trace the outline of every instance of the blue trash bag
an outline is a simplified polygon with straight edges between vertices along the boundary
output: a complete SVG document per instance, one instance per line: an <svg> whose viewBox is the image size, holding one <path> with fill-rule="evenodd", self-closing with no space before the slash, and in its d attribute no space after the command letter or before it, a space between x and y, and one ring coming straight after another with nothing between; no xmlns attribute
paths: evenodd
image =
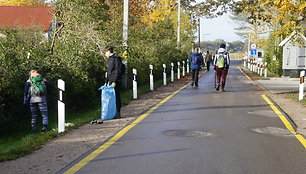
<svg viewBox="0 0 306 174"><path fill-rule="evenodd" d="M116 114L116 100L115 91L113 87L111 86L103 86L98 89L101 90L102 90L101 95L101 119L104 120L110 120L114 118Z"/></svg>

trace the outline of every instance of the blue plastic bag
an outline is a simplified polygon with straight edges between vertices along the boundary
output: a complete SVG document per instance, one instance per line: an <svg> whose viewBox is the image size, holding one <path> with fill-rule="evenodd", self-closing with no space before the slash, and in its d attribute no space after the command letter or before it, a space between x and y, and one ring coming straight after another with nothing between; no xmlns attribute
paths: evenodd
<svg viewBox="0 0 306 174"><path fill-rule="evenodd" d="M101 95L101 119L104 120L110 120L114 118L116 114L116 100L115 91L113 87L109 86L103 86L98 89L101 90L102 90Z"/></svg>

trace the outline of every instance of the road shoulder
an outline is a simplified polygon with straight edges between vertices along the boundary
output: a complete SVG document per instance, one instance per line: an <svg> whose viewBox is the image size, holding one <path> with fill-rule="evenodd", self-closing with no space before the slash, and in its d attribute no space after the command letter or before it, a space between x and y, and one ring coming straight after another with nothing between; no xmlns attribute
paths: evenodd
<svg viewBox="0 0 306 174"><path fill-rule="evenodd" d="M305 139L306 135L306 107L304 106L300 103L291 99L286 98L286 96L283 92L278 94L272 93L265 89L266 88L256 80L255 77L252 72L250 72L247 68L241 67L242 71L252 79L259 86L269 97L285 114L288 118L289 120L293 122L295 127L296 127L296 132L304 136Z"/></svg>

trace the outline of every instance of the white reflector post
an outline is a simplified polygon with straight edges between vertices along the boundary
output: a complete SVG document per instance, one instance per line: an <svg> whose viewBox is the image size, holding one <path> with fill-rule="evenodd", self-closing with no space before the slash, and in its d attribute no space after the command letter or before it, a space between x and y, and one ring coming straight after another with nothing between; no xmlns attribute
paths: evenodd
<svg viewBox="0 0 306 174"><path fill-rule="evenodd" d="M171 82L175 81L174 80L174 63L171 63Z"/></svg>
<svg viewBox="0 0 306 174"><path fill-rule="evenodd" d="M180 62L177 62L177 67L178 65L177 69L177 73L179 73L177 75L179 80L180 78Z"/></svg>
<svg viewBox="0 0 306 174"><path fill-rule="evenodd" d="M190 71L190 68L189 59L187 59L187 73L191 72Z"/></svg>
<svg viewBox="0 0 306 174"><path fill-rule="evenodd" d="M163 64L163 84L166 85L167 84L166 73L166 64Z"/></svg>
<svg viewBox="0 0 306 174"><path fill-rule="evenodd" d="M153 71L153 65L149 65L150 71L150 90L153 91L154 89L154 84Z"/></svg>
<svg viewBox="0 0 306 174"><path fill-rule="evenodd" d="M183 64L182 69L183 67L182 72L184 74L182 74L184 78L185 74L185 61L183 61Z"/></svg>
<svg viewBox="0 0 306 174"><path fill-rule="evenodd" d="M65 130L65 104L63 102L63 91L65 91L65 82L63 80L59 79L58 82L59 93L58 108L58 133L64 132Z"/></svg>
<svg viewBox="0 0 306 174"><path fill-rule="evenodd" d="M303 100L304 94L304 89L305 75L305 71L301 71L300 74L300 78L299 93L299 100Z"/></svg>
<svg viewBox="0 0 306 174"><path fill-rule="evenodd" d="M137 70L135 69L133 69L133 99L137 99L137 78L136 80L137 74Z"/></svg>

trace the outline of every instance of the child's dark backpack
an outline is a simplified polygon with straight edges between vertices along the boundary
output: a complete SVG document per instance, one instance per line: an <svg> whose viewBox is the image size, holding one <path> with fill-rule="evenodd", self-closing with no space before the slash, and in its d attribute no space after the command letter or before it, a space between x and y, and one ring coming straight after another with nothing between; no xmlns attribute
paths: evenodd
<svg viewBox="0 0 306 174"><path fill-rule="evenodd" d="M120 72L118 73L121 75L123 75L125 73L126 69L126 67L124 63L122 63L122 58L121 57L117 57L118 64L118 68Z"/></svg>
<svg viewBox="0 0 306 174"><path fill-rule="evenodd" d="M30 90L31 97L32 96L42 96L46 95L47 91L46 85L43 78L41 77L43 76L37 76L35 77L31 77L29 78L30 80L31 85Z"/></svg>

